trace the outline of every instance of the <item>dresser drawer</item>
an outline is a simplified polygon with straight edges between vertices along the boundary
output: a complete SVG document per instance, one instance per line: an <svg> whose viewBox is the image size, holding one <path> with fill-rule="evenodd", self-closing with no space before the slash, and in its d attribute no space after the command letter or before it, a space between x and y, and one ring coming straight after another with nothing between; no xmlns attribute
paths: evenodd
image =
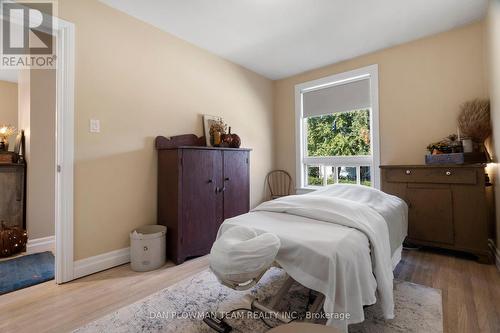
<svg viewBox="0 0 500 333"><path fill-rule="evenodd" d="M389 182L416 183L433 183L456 184L477 184L477 173L475 169L451 168L410 168L402 168L386 169L385 180Z"/></svg>

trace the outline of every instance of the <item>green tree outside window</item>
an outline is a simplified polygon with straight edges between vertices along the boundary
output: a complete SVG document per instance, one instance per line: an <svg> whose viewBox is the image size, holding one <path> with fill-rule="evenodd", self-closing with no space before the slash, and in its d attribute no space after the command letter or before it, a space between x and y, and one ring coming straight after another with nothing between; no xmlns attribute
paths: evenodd
<svg viewBox="0 0 500 333"><path fill-rule="evenodd" d="M345 112L307 118L307 145L309 157L328 156L346 156L367 155L371 155L370 142L370 110L358 110L356 111Z"/></svg>

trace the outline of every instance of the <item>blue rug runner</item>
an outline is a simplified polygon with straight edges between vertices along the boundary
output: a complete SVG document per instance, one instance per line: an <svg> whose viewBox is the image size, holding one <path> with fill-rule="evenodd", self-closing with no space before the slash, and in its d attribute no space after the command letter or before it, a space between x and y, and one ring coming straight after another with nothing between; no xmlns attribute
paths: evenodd
<svg viewBox="0 0 500 333"><path fill-rule="evenodd" d="M0 295L20 289L35 285L47 281L54 279L54 255L50 252L44 252L24 256L0 262Z"/></svg>

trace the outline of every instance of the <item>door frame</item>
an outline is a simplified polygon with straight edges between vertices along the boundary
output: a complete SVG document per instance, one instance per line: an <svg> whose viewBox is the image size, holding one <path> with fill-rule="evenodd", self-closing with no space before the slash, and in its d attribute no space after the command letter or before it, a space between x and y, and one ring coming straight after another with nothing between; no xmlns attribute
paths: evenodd
<svg viewBox="0 0 500 333"><path fill-rule="evenodd" d="M53 21L57 47L56 90L56 142L55 221L55 246L56 250L55 261L55 280L58 284L74 280L74 149L74 92L75 70L75 28L73 23L54 17Z"/></svg>
<svg viewBox="0 0 500 333"><path fill-rule="evenodd" d="M75 53L75 24L52 15L52 26L47 25L47 20L34 29L51 34L56 38L56 126L55 141L56 150L55 163L55 200L54 204L55 218L55 283L60 284L74 279L74 171L74 123L75 119L74 112ZM23 25L22 20L14 19L11 23Z"/></svg>

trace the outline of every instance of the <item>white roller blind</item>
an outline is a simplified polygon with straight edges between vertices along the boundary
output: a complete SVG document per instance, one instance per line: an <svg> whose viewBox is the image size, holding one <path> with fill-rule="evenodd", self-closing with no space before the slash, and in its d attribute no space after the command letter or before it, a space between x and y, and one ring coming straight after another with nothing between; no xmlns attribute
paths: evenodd
<svg viewBox="0 0 500 333"><path fill-rule="evenodd" d="M304 93L303 96L303 117L317 116L339 112L349 111L369 108L371 106L370 91L370 81L368 78L348 83L325 88Z"/></svg>

